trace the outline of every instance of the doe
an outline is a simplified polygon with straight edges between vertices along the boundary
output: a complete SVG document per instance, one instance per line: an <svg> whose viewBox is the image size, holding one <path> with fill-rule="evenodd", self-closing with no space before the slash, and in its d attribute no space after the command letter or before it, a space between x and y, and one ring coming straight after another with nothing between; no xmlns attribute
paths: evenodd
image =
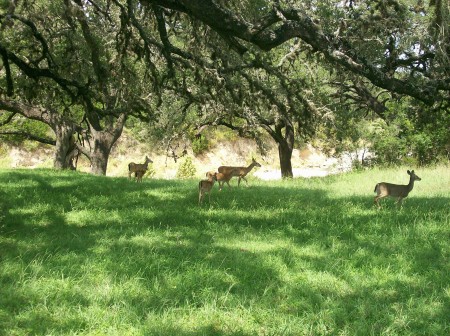
<svg viewBox="0 0 450 336"><path fill-rule="evenodd" d="M403 198L406 198L412 190L414 186L414 181L419 181L422 179L415 174L414 170L411 171L407 170L408 175L410 175L410 179L408 185L400 185L383 182L377 184L374 190L377 194L374 199L374 204L377 204L380 209L381 207L379 203L379 200L387 196L396 197L397 199L396 203L401 205Z"/></svg>
<svg viewBox="0 0 450 336"><path fill-rule="evenodd" d="M211 191L213 187L215 182L217 179L216 174L212 174L214 175L211 175L210 179L206 180L201 180L199 183L199 205L201 204L204 197L206 193L208 193L209 203L210 201L210 197Z"/></svg>
<svg viewBox="0 0 450 336"><path fill-rule="evenodd" d="M230 178L234 176L238 177L238 186L240 185L241 179L245 181L248 186L248 182L246 178L245 178L248 173L255 167L261 167L261 164L257 162L254 158L252 158L252 162L248 167L226 166L220 166L218 169L219 173L225 174L226 176L230 176Z"/></svg>
<svg viewBox="0 0 450 336"><path fill-rule="evenodd" d="M148 168L148 164L151 163L153 163L153 161L146 156L145 158L145 162L142 164L137 164L133 162L129 163L128 166L128 175L130 180L131 178L131 174L136 172L135 176L137 180L138 182L139 180L139 179L138 175L142 175L140 177L141 180L143 175L144 175ZM137 173L139 171L143 171L143 174L139 173Z"/></svg>

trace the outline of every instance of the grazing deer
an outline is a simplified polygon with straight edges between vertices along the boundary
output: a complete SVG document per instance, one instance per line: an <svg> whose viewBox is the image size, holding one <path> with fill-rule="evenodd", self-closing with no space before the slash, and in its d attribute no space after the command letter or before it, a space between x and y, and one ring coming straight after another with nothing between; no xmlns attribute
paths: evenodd
<svg viewBox="0 0 450 336"><path fill-rule="evenodd" d="M408 175L410 175L409 185L400 185L383 182L376 184L374 191L378 194L374 199L374 204L376 203L380 209L379 200L387 196L396 197L397 199L396 203L401 205L403 198L406 198L412 190L414 186L414 181L419 181L422 179L416 175L413 170L411 171L407 170Z"/></svg>
<svg viewBox="0 0 450 336"><path fill-rule="evenodd" d="M148 168L148 164L151 163L153 163L153 161L146 156L144 164L137 164L133 162L129 163L128 166L129 172L128 170L129 179L131 179L131 175L132 173L136 173L137 171L142 171L145 173L140 176L141 180L143 175L144 175ZM137 174L136 175L135 174L137 180L138 177Z"/></svg>
<svg viewBox="0 0 450 336"><path fill-rule="evenodd" d="M207 192L209 197L209 203L210 201L210 194L216 180L216 174L211 175L211 179L205 180L201 180L199 183L199 205L201 204L204 197Z"/></svg>
<svg viewBox="0 0 450 336"><path fill-rule="evenodd" d="M240 184L241 179L243 179L247 184L248 186L248 182L245 177L253 168L254 167L261 167L261 166L253 157L252 159L252 163L247 167L242 167L224 166L220 166L218 169L219 173L225 174L226 176L230 176L230 178L234 176L239 177L238 182L238 187Z"/></svg>

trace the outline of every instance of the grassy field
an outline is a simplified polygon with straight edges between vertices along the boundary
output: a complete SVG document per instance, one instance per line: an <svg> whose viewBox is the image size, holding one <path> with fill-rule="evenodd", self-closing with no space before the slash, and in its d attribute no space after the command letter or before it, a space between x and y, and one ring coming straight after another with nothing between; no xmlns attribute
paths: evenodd
<svg viewBox="0 0 450 336"><path fill-rule="evenodd" d="M273 182L250 180L250 187L236 187L238 180L231 180L232 187L219 192L216 184L210 202L198 206L197 181L151 180L138 184L123 178L98 177L80 173L45 170L0 170L0 335L253 335L450 335L450 167L415 169L421 179L399 210L392 199L384 199L381 211L373 206L375 182L386 181L404 184L409 180L405 169L373 170L326 177Z"/></svg>

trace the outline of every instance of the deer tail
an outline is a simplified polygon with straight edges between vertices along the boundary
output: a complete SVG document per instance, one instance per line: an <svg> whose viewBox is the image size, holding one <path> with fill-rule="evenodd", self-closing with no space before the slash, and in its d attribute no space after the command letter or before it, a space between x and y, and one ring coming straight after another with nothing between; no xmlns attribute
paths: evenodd
<svg viewBox="0 0 450 336"><path fill-rule="evenodd" d="M377 192L377 189L379 184L376 184L374 190L374 192Z"/></svg>

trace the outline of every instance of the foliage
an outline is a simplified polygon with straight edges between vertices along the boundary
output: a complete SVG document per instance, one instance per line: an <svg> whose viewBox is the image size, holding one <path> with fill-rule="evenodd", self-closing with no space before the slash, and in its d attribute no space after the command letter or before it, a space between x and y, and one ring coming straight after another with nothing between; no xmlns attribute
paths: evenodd
<svg viewBox="0 0 450 336"><path fill-rule="evenodd" d="M340 155L344 153L356 153L362 150L372 155L371 163L382 165L397 165L412 164L421 166L441 162L447 162L450 158L450 152L448 146L450 142L450 134L448 130L450 126L450 115L445 107L438 107L437 110L432 110L407 98L392 100L386 104L386 109L379 113L366 109L351 110L350 105L335 106L333 115L327 117L316 133L315 141L319 143L323 150L329 154ZM358 158L357 153L354 160Z"/></svg>
<svg viewBox="0 0 450 336"><path fill-rule="evenodd" d="M148 166L148 168L144 176L150 178L154 177L156 173L156 171L154 165L150 163Z"/></svg>
<svg viewBox="0 0 450 336"><path fill-rule="evenodd" d="M195 165L194 165L191 157L187 156L180 164L178 169L177 172L176 177L182 179L187 179L191 178L195 176L197 172L196 171Z"/></svg>
<svg viewBox="0 0 450 336"><path fill-rule="evenodd" d="M197 155L200 154L205 151L209 148L209 142L207 138L203 136L196 138L194 138L191 143L191 144L193 152Z"/></svg>
<svg viewBox="0 0 450 336"><path fill-rule="evenodd" d="M372 148L376 157L375 159L378 164L397 165L401 163L409 153L407 139L399 137L400 131L398 125L388 125L381 120L373 129L374 130L371 136L372 144L373 142Z"/></svg>
<svg viewBox="0 0 450 336"><path fill-rule="evenodd" d="M166 152L174 152L175 143L185 143L187 130L208 125L229 127L241 136L254 138L264 151L264 132L278 144L282 176L292 175L291 156L294 144L309 141L320 131L319 137L326 139L329 132L336 151L353 151L356 146L368 144L367 138L382 140L376 149L381 161L392 163L411 157L421 165L449 155L448 145L449 63L449 9L447 1L431 1L426 6L420 1L337 1L208 1L194 0L178 4L168 1L128 1L126 6L120 2L100 0L93 2L70 2L32 1L4 7L0 15L2 23L0 46L2 65L0 72L0 98L19 99L62 116L79 128L77 135L88 145L80 146L86 156L91 157L93 172L105 173L109 151L96 147L103 140L102 146L110 149L120 134L124 121L132 115L145 123L141 124L130 118L129 123L141 140L157 139ZM385 110L405 96L411 111L402 106L401 119L391 120ZM383 119L388 128L372 135L364 131L376 117ZM322 130L323 119L336 120L337 130ZM194 153L202 152L208 144L202 140L192 142ZM414 126L405 127L404 118Z"/></svg>
<svg viewBox="0 0 450 336"><path fill-rule="evenodd" d="M378 181L407 182L406 168L376 170L311 179L293 179L282 181L254 181L251 187L227 189L219 193L215 186L210 207L198 207L197 181L144 180L140 185L127 179L49 170L0 170L0 263L0 335L209 335L396 335L446 335L448 330L449 217L448 213L450 169L443 167L415 170L421 178L401 209L397 209L392 199L385 199L381 211L373 207L373 187Z"/></svg>
<svg viewBox="0 0 450 336"><path fill-rule="evenodd" d="M43 123L20 116L5 126L1 128L0 135L1 139L7 143L12 144L16 146L25 144L29 138L30 135L35 137L52 140L50 135L48 134L52 133L50 127Z"/></svg>

